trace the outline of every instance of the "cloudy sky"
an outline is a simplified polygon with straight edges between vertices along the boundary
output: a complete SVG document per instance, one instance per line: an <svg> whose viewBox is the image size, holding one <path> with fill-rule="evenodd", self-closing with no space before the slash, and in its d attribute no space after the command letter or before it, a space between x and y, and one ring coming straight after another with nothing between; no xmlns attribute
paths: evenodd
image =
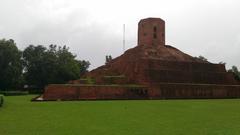
<svg viewBox="0 0 240 135"><path fill-rule="evenodd" d="M140 19L148 17L159 17L165 20L166 24L166 43L175 47L193 56L197 56L201 55L205 57L211 62L217 63L222 61L227 63L228 68L233 65L240 67L240 0L142 0L121 0L117 1L113 0L0 0L0 38L14 39L21 51L30 44L47 46L50 44L65 45L69 46L72 52L77 55L79 59L90 60L92 69L104 64L106 54L116 57L123 53L122 46L123 24L126 24L126 49L136 46L137 42L137 24Z"/></svg>

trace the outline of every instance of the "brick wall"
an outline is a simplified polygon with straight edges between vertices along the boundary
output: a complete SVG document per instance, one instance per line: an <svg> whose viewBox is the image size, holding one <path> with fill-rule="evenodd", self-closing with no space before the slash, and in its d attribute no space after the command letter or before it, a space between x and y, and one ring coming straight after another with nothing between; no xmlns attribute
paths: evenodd
<svg viewBox="0 0 240 135"><path fill-rule="evenodd" d="M112 86L106 86L102 85L96 86L71 85L59 85L53 84L46 87L43 97L44 100L100 100L133 99L190 99L213 98L240 98L240 85L216 85L204 84L206 85L200 84L189 84L167 83L153 84L150 88L144 87L138 87Z"/></svg>
<svg viewBox="0 0 240 135"><path fill-rule="evenodd" d="M165 23L162 19L158 18L146 18L141 20L138 25L138 45L165 45Z"/></svg>

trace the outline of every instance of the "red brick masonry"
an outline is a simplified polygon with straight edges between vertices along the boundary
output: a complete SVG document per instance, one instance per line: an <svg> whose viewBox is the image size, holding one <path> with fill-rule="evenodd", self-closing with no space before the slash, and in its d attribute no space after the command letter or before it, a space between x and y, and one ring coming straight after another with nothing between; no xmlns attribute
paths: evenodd
<svg viewBox="0 0 240 135"><path fill-rule="evenodd" d="M43 96L44 100L101 100L105 99L109 100L116 99L114 100L121 99L190 99L213 98L240 98L240 85L231 85L197 84L189 84L167 83L161 83L159 84L154 84L154 86L150 88L144 87L120 86L101 86L79 85L70 85L52 84L47 87Z"/></svg>
<svg viewBox="0 0 240 135"><path fill-rule="evenodd" d="M106 64L91 71L85 75L85 79L94 78L94 85L85 85L79 83L84 83L84 81L80 79L71 81L72 84L67 84L59 85L53 84L46 87L45 92L43 96L43 100L85 100L108 99L182 99L205 98L240 98L240 86L238 81L236 81L232 73L227 72L224 64L214 64L204 60L188 55L173 47L165 44L165 22L159 18L148 18L142 19L139 23L138 34L138 44L137 46L126 51L120 56L112 60Z"/></svg>
<svg viewBox="0 0 240 135"><path fill-rule="evenodd" d="M122 86L114 85L90 85L66 84L52 84L46 87L46 88L43 96L44 100L83 100L102 99L146 99L146 94L147 90L146 87L140 86L120 85ZM142 96L144 92L145 96Z"/></svg>

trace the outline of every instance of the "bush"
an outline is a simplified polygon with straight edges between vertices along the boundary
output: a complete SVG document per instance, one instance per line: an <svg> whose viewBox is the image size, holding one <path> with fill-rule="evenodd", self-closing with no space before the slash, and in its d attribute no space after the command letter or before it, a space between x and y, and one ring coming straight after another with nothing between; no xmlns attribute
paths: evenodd
<svg viewBox="0 0 240 135"><path fill-rule="evenodd" d="M237 81L240 81L240 72L236 66L232 66L232 69L228 70L228 72L232 72L234 76Z"/></svg>
<svg viewBox="0 0 240 135"><path fill-rule="evenodd" d="M43 89L31 89L27 90L28 92L28 94L43 94L44 90L43 92Z"/></svg>
<svg viewBox="0 0 240 135"><path fill-rule="evenodd" d="M28 95L29 94L28 91L0 91L0 94L7 96L13 96L24 95Z"/></svg>
<svg viewBox="0 0 240 135"><path fill-rule="evenodd" d="M119 75L115 76L105 76L103 77L104 81L104 83L109 84L121 84L126 83L126 77L123 75Z"/></svg>
<svg viewBox="0 0 240 135"><path fill-rule="evenodd" d="M2 107L4 102L4 98L3 95L0 95L0 107Z"/></svg>
<svg viewBox="0 0 240 135"><path fill-rule="evenodd" d="M94 78L88 77L86 78L82 78L80 79L80 83L87 84L95 84L96 82Z"/></svg>

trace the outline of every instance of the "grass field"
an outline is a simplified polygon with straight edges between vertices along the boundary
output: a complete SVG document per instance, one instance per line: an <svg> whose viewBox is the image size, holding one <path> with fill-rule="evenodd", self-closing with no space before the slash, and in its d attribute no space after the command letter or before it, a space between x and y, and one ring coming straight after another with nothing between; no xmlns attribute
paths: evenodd
<svg viewBox="0 0 240 135"><path fill-rule="evenodd" d="M12 97L5 97L5 102L3 108L0 108L0 135L161 135L159 134L166 135L240 135L240 100L154 100L114 101L98 101L52 102L30 102L30 99L35 96L14 96Z"/></svg>

